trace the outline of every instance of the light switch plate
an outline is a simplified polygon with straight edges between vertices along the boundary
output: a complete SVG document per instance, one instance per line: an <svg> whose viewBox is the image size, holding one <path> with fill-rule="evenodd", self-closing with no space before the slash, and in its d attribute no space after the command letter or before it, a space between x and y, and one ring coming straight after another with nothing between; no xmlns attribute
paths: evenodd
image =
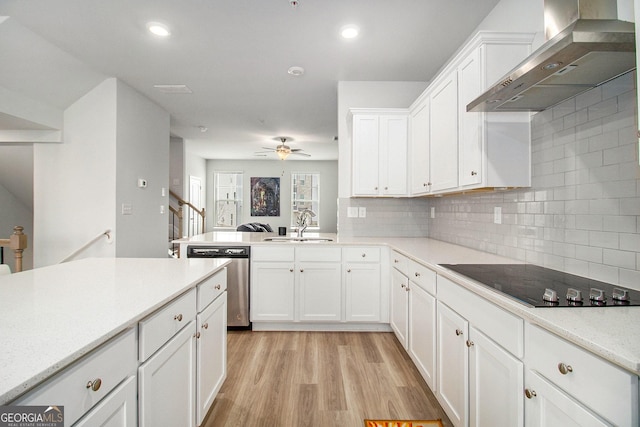
<svg viewBox="0 0 640 427"><path fill-rule="evenodd" d="M348 207L347 210L347 217L350 218L357 218L358 216L358 207Z"/></svg>
<svg viewBox="0 0 640 427"><path fill-rule="evenodd" d="M502 222L502 216L501 207L494 207L494 223L497 224L501 224Z"/></svg>
<svg viewBox="0 0 640 427"><path fill-rule="evenodd" d="M359 207L359 217L361 218L365 218L366 216L366 207Z"/></svg>
<svg viewBox="0 0 640 427"><path fill-rule="evenodd" d="M430 216L432 219L435 218L435 207L431 207L430 212Z"/></svg>
<svg viewBox="0 0 640 427"><path fill-rule="evenodd" d="M132 211L133 208L131 203L123 203L121 209L122 215L132 215L133 212Z"/></svg>

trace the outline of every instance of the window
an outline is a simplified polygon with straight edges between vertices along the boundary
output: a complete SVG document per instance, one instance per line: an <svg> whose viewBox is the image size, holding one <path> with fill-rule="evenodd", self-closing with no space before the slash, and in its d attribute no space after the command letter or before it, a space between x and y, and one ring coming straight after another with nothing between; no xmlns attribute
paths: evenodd
<svg viewBox="0 0 640 427"><path fill-rule="evenodd" d="M242 218L243 172L216 172L214 175L214 207L215 223L214 227L235 228L239 225L238 221Z"/></svg>
<svg viewBox="0 0 640 427"><path fill-rule="evenodd" d="M297 226L296 222L299 212L305 209L309 209L317 215L311 218L311 222L308 227L319 228L320 222L319 197L319 185L320 175L313 173L292 173L291 181L292 183L292 208L291 223L292 227Z"/></svg>

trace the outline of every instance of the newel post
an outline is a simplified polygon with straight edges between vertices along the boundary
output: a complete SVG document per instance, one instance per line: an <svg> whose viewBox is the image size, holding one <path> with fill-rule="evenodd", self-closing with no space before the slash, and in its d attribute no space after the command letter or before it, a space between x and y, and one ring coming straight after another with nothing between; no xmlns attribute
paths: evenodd
<svg viewBox="0 0 640 427"><path fill-rule="evenodd" d="M14 252L15 264L15 272L22 272L22 264L23 252L27 247L27 236L23 233L24 227L20 226L15 226L13 234L10 236L9 241L10 241L9 246Z"/></svg>

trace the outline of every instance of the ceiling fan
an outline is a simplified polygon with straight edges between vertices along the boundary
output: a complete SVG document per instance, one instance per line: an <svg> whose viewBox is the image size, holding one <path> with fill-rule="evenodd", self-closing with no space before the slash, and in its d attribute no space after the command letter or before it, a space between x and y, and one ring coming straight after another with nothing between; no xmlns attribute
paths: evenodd
<svg viewBox="0 0 640 427"><path fill-rule="evenodd" d="M282 142L276 148L262 147L264 149L268 151L255 152L255 155L264 155L267 153L275 152L281 160L285 160L289 155L298 155L303 156L310 157L310 155L305 153L301 153L302 149L293 149L284 143L288 141L292 141L292 138L284 137L277 137L273 139Z"/></svg>

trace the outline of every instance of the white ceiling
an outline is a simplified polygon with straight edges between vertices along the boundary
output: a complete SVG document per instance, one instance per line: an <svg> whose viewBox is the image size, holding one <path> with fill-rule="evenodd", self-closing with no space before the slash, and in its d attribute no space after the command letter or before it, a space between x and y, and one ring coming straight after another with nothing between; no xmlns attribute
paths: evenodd
<svg viewBox="0 0 640 427"><path fill-rule="evenodd" d="M280 135L292 137L291 148L302 148L316 160L337 159L337 81L428 81L468 37L499 0L301 0L295 9L285 0L1 0L0 15L10 17L0 24L0 86L29 98L63 110L106 77L115 76L155 101L170 113L172 134L187 139L187 149L205 158L254 158L254 151L277 145L273 138ZM162 21L170 27L172 34L168 39L159 39L146 31L147 21ZM153 84L184 84L193 90L192 94L163 94L153 88ZM339 29L346 24L355 24L362 30L358 39L347 41L338 37ZM301 66L307 71L302 77L293 77L286 72L290 66ZM0 126L7 130L7 116L1 116ZM201 133L199 125L208 128Z"/></svg>

